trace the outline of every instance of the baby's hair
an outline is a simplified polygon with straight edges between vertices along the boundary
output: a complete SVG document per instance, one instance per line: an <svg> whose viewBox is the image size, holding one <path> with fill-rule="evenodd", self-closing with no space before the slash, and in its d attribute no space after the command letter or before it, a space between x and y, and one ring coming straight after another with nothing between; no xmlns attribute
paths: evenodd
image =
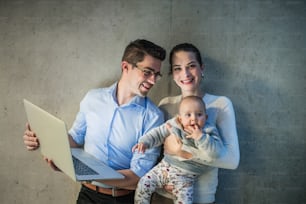
<svg viewBox="0 0 306 204"><path fill-rule="evenodd" d="M179 106L181 106L182 102L188 100L190 100L198 102L202 106L205 113L206 113L206 106L202 98L198 96L185 96L187 97L183 97L180 102Z"/></svg>

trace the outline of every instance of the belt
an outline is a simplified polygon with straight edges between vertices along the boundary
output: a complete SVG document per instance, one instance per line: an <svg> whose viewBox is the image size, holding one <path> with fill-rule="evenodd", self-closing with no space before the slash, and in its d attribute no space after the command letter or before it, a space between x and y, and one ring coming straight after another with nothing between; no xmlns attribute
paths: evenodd
<svg viewBox="0 0 306 204"><path fill-rule="evenodd" d="M101 187L88 183L83 183L81 184L88 188L99 193L100 193L113 196L114 197L118 197L127 195L133 192L133 190L122 189L110 188L105 188Z"/></svg>

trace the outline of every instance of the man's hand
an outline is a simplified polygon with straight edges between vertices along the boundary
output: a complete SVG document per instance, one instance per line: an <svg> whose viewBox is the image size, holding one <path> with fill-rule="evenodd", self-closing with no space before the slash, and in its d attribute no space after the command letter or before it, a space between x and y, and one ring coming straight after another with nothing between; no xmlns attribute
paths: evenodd
<svg viewBox="0 0 306 204"><path fill-rule="evenodd" d="M51 159L49 159L46 157L44 157L44 159L53 170L57 171L61 171L54 163Z"/></svg>
<svg viewBox="0 0 306 204"><path fill-rule="evenodd" d="M34 132L32 131L31 130L29 123L26 123L26 129L23 136L24 144L25 144L27 149L31 151L35 150L39 148L39 141Z"/></svg>

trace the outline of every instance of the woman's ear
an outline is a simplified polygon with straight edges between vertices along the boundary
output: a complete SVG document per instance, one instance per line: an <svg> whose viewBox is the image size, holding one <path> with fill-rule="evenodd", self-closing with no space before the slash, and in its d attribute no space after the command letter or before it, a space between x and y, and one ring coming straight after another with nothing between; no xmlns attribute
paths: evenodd
<svg viewBox="0 0 306 204"><path fill-rule="evenodd" d="M204 78L204 67L205 67L203 63L200 68L201 70L201 77Z"/></svg>
<svg viewBox="0 0 306 204"><path fill-rule="evenodd" d="M205 66L203 63L200 68L202 72L204 72Z"/></svg>

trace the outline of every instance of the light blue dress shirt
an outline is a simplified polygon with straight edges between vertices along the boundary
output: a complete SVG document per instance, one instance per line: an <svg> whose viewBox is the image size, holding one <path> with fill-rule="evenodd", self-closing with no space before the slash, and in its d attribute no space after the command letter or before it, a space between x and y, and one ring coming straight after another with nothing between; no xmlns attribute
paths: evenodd
<svg viewBox="0 0 306 204"><path fill-rule="evenodd" d="M160 152L159 148L150 149L143 154L132 152L132 147L137 143L139 138L152 128L161 125L164 120L163 114L149 98L145 97L136 96L127 104L120 106L118 105L116 96L117 82L108 88L95 89L88 92L80 104L80 109L69 133L77 144L84 145L84 150L116 170L127 169L131 170L140 177L150 170L155 164Z"/></svg>

